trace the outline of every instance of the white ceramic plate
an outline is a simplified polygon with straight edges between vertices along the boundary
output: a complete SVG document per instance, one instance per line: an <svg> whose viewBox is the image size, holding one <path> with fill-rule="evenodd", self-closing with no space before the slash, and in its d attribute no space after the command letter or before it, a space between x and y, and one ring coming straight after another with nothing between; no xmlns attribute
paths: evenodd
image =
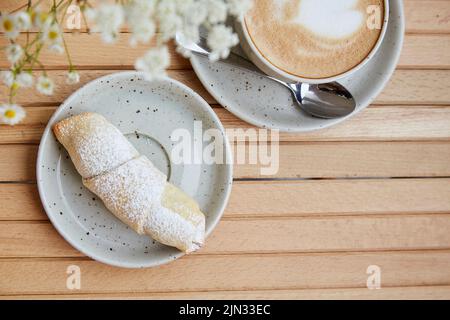
<svg viewBox="0 0 450 320"><path fill-rule="evenodd" d="M273 81L257 76L250 72L235 68L220 62L211 63L204 57L195 56L191 58L192 65L201 82L213 97L224 107L241 119L256 126L290 132L306 132L329 127L343 121L364 109L380 94L394 72L399 59L403 43L405 25L404 21L403 0L392 0L390 4L390 13L388 29L384 41L374 58L358 71L339 82L351 91L357 101L357 109L352 115L343 118L328 120L311 117L299 109L294 103L289 91Z"/></svg>
<svg viewBox="0 0 450 320"><path fill-rule="evenodd" d="M96 112L103 115L123 132L142 154L147 155L159 169L168 175L169 181L183 190L197 200L202 210L206 215L206 229L208 236L219 221L226 205L232 185L232 164L216 164L176 165L171 162L170 156L174 143L169 139L174 130L182 128L192 133L195 120L203 122L203 131L211 128L218 129L225 135L224 130L219 120L208 104L200 96L184 85L169 79L151 82L143 81L142 74L135 72L125 72L105 76L84 86L67 99L52 117L42 137L37 160L37 177L40 196L46 212L55 227L66 240L81 252L94 259L111 265L130 268L138 268L154 266L167 263L183 255L178 250L160 244L145 236L139 236L113 216L95 196L82 186L81 179L67 153L52 134L51 127L58 121L75 114L86 111ZM231 157L230 148L226 139L224 144L225 156Z"/></svg>

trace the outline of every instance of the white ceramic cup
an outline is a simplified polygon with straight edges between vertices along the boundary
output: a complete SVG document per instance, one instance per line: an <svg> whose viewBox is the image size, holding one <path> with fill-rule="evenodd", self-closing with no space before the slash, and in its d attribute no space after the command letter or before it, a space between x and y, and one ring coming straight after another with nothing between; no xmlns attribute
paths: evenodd
<svg viewBox="0 0 450 320"><path fill-rule="evenodd" d="M380 35L374 47L363 61L351 69L343 73L331 77L323 78L306 78L293 75L282 70L274 65L263 56L255 45L247 29L245 19L236 20L235 27L237 33L240 39L240 44L247 57L261 70L268 75L277 78L286 82L295 83L300 82L304 83L317 84L327 83L337 81L354 73L360 69L372 59L378 50L382 43L387 29L389 17L389 0L384 0L384 18Z"/></svg>

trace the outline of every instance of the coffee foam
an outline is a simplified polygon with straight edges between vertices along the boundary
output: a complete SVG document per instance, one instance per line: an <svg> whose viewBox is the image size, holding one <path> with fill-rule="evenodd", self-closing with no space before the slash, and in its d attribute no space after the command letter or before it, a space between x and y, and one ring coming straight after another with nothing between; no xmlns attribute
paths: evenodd
<svg viewBox="0 0 450 320"><path fill-rule="evenodd" d="M378 5L384 13L384 0L257 0L245 19L247 29L255 45L263 56L271 63L285 72L301 77L318 79L332 77L344 73L358 65L370 54L382 31L377 29L371 30L365 25L368 18L366 10L369 5Z"/></svg>

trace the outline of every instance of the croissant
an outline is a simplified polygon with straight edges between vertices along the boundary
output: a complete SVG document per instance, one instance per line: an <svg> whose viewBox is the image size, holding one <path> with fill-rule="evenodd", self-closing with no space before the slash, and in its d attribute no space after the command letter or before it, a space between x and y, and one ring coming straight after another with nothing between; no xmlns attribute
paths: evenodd
<svg viewBox="0 0 450 320"><path fill-rule="evenodd" d="M111 124L101 115L94 113L83 113L58 122L53 128L56 137L67 150L77 170L82 177L83 184L92 192L98 196L112 213L124 223L141 235L148 235L157 241L169 246L173 246L186 253L190 253L199 249L204 244L205 230L205 217L196 201L175 186L167 182L167 177L155 167L151 161L145 156L140 156L138 152L116 127Z"/></svg>

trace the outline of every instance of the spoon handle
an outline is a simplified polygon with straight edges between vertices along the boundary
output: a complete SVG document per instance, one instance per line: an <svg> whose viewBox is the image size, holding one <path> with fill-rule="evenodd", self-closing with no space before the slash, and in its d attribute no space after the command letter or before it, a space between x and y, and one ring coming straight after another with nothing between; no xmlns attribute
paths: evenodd
<svg viewBox="0 0 450 320"><path fill-rule="evenodd" d="M217 63L221 63L231 65L240 69L251 72L261 77L267 78L277 82L290 89L289 84L285 82L270 76L264 73L258 68L250 61L239 54L231 51L228 58L220 60L216 62L212 62L212 64ZM177 42L185 49L199 56L209 57L210 53L206 42L206 38L202 37L201 36L199 44L193 42L187 41L181 35L177 35Z"/></svg>

